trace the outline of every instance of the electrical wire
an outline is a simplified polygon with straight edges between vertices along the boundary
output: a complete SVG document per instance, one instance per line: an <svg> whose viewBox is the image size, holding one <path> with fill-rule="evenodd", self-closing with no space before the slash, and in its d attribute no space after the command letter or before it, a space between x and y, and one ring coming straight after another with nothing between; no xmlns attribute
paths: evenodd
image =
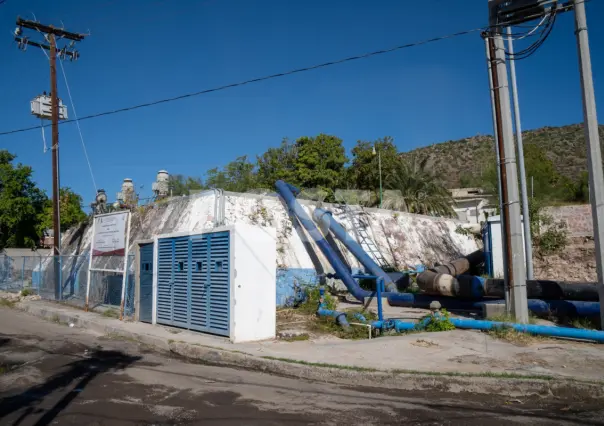
<svg viewBox="0 0 604 426"><path fill-rule="evenodd" d="M66 75L63 64L63 60L58 60L61 68L69 98L79 135L83 150L88 166L91 177L96 194L97 191L97 187L94 175L90 161L88 155L86 147L80 126L75 107Z"/></svg>
<svg viewBox="0 0 604 426"><path fill-rule="evenodd" d="M296 69L243 81L185 94L122 108L93 114L78 118L81 121L100 117L112 115L162 104L207 94L224 90L273 79L314 70L357 60L364 59L413 47L429 44L440 41L474 33L484 31L486 27L482 27L473 29L462 31L419 41L396 46L391 48L374 51L367 53ZM4 136L33 130L39 128L36 126L0 132L0 136ZM73 122L77 120L69 119L59 123L64 124Z"/></svg>
<svg viewBox="0 0 604 426"><path fill-rule="evenodd" d="M506 55L511 59L516 61L525 59L533 55L545 42L551 33L553 29L556 19L557 14L555 9L549 16L548 20L541 36L538 40L528 47L520 51L513 54L506 52Z"/></svg>

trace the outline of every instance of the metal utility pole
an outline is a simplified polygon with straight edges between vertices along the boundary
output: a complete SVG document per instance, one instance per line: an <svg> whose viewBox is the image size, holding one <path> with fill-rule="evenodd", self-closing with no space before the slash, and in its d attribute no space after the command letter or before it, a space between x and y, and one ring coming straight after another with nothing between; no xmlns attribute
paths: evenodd
<svg viewBox="0 0 604 426"><path fill-rule="evenodd" d="M51 86L50 90L51 102L52 137L52 187L53 195L52 199L53 207L53 244L55 291L55 300L61 300L61 289L60 246L61 242L60 223L60 197L59 164L59 106L56 76L56 59L58 55L62 59L68 57L72 60L79 58L79 53L74 50L70 50L76 42L84 39L85 35L69 32L64 29L42 24L36 21L24 20L18 17L16 22L15 39L21 49L25 50L28 44L49 51L50 73ZM31 29L43 34L48 44L38 43L22 35L23 28ZM67 47L57 50L56 37L71 40L71 44Z"/></svg>
<svg viewBox="0 0 604 426"><path fill-rule="evenodd" d="M591 63L585 7L585 0L575 0L575 32L577 40L583 103L584 125L584 132L587 145L587 152L589 175L590 201L591 201L594 233L596 264L600 302L604 301L604 254L602 250L602 243L604 239L604 180L602 166L602 159L599 136ZM600 312L602 328L604 326L604 311L601 306Z"/></svg>
<svg viewBox="0 0 604 426"><path fill-rule="evenodd" d="M497 133L500 141L500 161L502 184L503 205L505 213L505 236L508 244L507 248L510 273L509 282L511 293L511 312L519 323L528 323L528 309L522 228L520 217L520 204L518 188L518 181L509 89L504 44L501 27L491 13L491 28L489 36L493 43L490 50L492 59L494 91L499 124ZM489 0L489 7L492 3L500 3L496 0Z"/></svg>
<svg viewBox="0 0 604 426"><path fill-rule="evenodd" d="M494 90L494 84L493 79L497 77L494 70L492 58L492 52L494 52L494 44L492 39L488 37L488 34L482 34L483 38L485 39L488 75L489 75L489 85L491 97L491 102L493 121L496 160L497 164L497 180L501 230L508 221L505 218L505 211L503 207L503 191L504 187L501 174L502 172L500 157L500 147L502 147L501 141L499 136L500 120L499 101L498 92ZM503 259L504 273L504 295L506 307L506 311L509 315L511 306L510 304L509 267L509 261L510 253L508 250L507 238L502 238Z"/></svg>
<svg viewBox="0 0 604 426"><path fill-rule="evenodd" d="M510 66L510 72L512 87L512 91L514 106L514 115L518 156L518 164L521 194L522 198L522 208L524 239L524 247L526 263L526 278L532 280L534 276L533 267L532 239L530 225L530 217L527 190L525 164L524 160L523 141L516 78L515 61L513 58L513 43L511 27L507 27L508 41L508 49L511 56L509 60Z"/></svg>

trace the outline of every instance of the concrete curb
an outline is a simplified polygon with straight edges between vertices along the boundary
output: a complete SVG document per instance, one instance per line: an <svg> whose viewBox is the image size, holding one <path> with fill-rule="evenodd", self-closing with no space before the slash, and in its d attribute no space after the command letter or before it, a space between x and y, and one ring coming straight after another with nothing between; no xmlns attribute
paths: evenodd
<svg viewBox="0 0 604 426"><path fill-rule="evenodd" d="M566 400L581 401L597 399L604 399L604 383L552 378L543 379L494 376L439 374L430 374L410 372L382 371L351 367L313 364L292 360L253 356L242 352L182 342L142 333L134 333L124 330L124 323L118 320L106 319L99 321L83 318L76 314L66 314L62 308L55 310L29 303L17 303L15 307L30 314L50 321L69 324L103 334L109 334L136 341L164 352L169 352L197 363L258 371L287 377L352 386L376 387L412 391L434 391L454 393L464 392L512 397L524 397L531 396L554 397Z"/></svg>

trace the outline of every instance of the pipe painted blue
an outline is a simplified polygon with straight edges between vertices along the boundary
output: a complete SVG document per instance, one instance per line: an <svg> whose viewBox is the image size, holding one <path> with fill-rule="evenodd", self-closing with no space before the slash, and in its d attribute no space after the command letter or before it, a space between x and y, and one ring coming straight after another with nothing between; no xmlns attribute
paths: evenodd
<svg viewBox="0 0 604 426"><path fill-rule="evenodd" d="M322 307L318 307L316 314L319 316L324 316L333 317L340 326L345 329L349 328L349 324L345 315L347 314L336 311L330 310Z"/></svg>
<svg viewBox="0 0 604 426"><path fill-rule="evenodd" d="M512 328L517 331L537 335L588 340L596 341L600 343L604 343L604 332L600 331L570 328L537 325L509 323L477 320L468 319L450 318L450 321L458 328L485 330L497 328Z"/></svg>
<svg viewBox="0 0 604 426"><path fill-rule="evenodd" d="M316 208L313 213L313 219L319 224L330 230L337 239L341 241L344 245L366 269L367 271L376 276L383 278L386 290L390 292L397 292L397 287L390 277L365 251L346 231L333 217L331 212L320 208Z"/></svg>
<svg viewBox="0 0 604 426"><path fill-rule="evenodd" d="M418 294L402 293L394 294L390 293L387 297L389 305L394 306L428 308L432 301L438 301L443 308L451 310L481 310L483 304L504 304L506 301L499 299L485 299L478 301L474 301L462 300L440 296L431 296ZM547 315L551 313L555 313L560 316L577 317L599 316L600 312L600 306L598 302L590 302L559 300L550 300L528 299L528 307L530 311L539 316Z"/></svg>
<svg viewBox="0 0 604 426"><path fill-rule="evenodd" d="M297 201L294 194L300 193L298 189L279 179L275 185L278 192L288 207L290 213L296 217L312 238L331 265L350 293L359 301L364 302L364 298L372 296L372 292L367 291L362 289L356 281L352 277L346 266L334 251L305 211Z"/></svg>
<svg viewBox="0 0 604 426"><path fill-rule="evenodd" d="M485 295L485 284L486 280L482 277L471 275L464 275L466 274L456 276L459 286L459 291L458 296L462 298L471 299L482 299Z"/></svg>
<svg viewBox="0 0 604 426"><path fill-rule="evenodd" d="M352 316L358 320L364 323L367 323L367 319L360 313L356 313Z"/></svg>

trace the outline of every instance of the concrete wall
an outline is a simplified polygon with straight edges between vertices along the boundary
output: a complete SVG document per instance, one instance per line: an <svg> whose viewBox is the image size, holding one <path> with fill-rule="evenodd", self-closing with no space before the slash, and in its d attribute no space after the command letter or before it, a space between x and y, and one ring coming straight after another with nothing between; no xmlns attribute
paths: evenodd
<svg viewBox="0 0 604 426"><path fill-rule="evenodd" d="M476 242L470 237L457 233L455 228L463 222L456 220L431 217L377 209L363 209L359 207L351 207L352 213L358 216L386 260L397 269L410 268L418 264L431 264L448 260L460 255L467 254L477 249ZM322 272L334 272L313 241L309 241L305 231L294 225L279 198L267 195L225 193L225 225L239 223L272 227L276 229L277 258L275 268L282 270L303 271L304 281L314 281L310 271ZM157 235L178 232L193 232L212 228L214 224L216 195L209 191L189 197L176 197L162 204L138 208L133 214L130 241L150 239ZM63 239L63 254L80 254L89 251L91 236L91 226L82 226L67 232ZM352 234L351 219L341 206L324 204L323 207L332 210L336 219ZM280 299L293 295L293 274L285 275L290 277L280 279ZM95 259L95 268L111 268L122 264L123 260L113 257ZM340 243L335 243L342 254L343 259L354 269L360 266ZM311 214L315 207L315 203L302 201L304 209ZM63 268L71 268L67 261Z"/></svg>
<svg viewBox="0 0 604 426"><path fill-rule="evenodd" d="M575 205L551 207L545 209L546 213L550 214L556 221L562 220L567 224L571 237L580 237L593 236L593 224L591 211L591 207L588 203L584 205Z"/></svg>

